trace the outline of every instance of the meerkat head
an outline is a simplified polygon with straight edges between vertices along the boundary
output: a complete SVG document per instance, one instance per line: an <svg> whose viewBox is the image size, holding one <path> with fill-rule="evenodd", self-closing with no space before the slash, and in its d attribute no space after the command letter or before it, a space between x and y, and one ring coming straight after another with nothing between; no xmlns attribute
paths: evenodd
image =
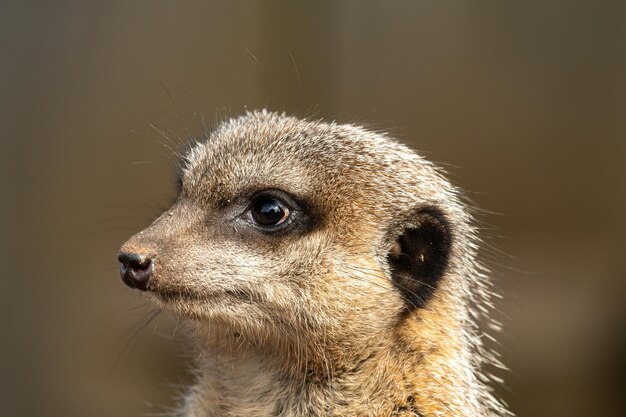
<svg viewBox="0 0 626 417"><path fill-rule="evenodd" d="M174 205L148 227L124 244L119 255L122 276L127 285L149 292L161 307L196 320L228 326L250 340L278 345L330 349L346 355L380 343L383 337L401 321L422 311L461 312L466 288L462 277L474 255L466 212L457 199L456 192L428 161L382 134L373 133L354 126L311 122L264 111L251 113L220 124L206 142L197 144L183 160L180 178L180 194ZM421 337L418 323L413 337Z"/></svg>

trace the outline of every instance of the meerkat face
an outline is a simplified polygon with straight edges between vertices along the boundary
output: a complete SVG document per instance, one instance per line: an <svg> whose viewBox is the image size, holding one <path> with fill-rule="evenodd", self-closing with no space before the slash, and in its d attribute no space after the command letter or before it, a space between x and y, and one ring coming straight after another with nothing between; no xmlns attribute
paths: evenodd
<svg viewBox="0 0 626 417"><path fill-rule="evenodd" d="M390 327L404 311L422 307L434 293L440 279L454 268L449 261L460 211L456 212L450 187L425 160L385 137L353 126L310 122L259 111L221 124L206 141L193 148L182 163L179 197L172 207L147 228L125 243L119 256L122 277L129 286L150 292L161 307L194 319L223 323L243 333L265 339L323 334L324 340L348 340L359 344Z"/></svg>

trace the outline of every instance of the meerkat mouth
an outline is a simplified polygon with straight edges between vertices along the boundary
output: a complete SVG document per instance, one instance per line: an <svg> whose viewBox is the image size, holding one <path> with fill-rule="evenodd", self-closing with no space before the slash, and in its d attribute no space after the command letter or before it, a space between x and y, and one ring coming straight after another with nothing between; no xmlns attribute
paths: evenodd
<svg viewBox="0 0 626 417"><path fill-rule="evenodd" d="M242 302L255 303L262 302L259 297L240 290L231 290L227 289L218 291L206 292L196 292L187 290L169 289L150 289L150 292L154 294L160 301L167 303L173 303L183 301L204 304L215 302Z"/></svg>

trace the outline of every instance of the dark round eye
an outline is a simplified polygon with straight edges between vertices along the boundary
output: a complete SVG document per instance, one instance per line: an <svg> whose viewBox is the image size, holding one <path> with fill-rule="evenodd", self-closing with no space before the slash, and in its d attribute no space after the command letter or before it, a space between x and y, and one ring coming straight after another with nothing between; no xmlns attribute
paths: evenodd
<svg viewBox="0 0 626 417"><path fill-rule="evenodd" d="M264 226L276 226L286 221L289 217L290 211L282 202L274 198L268 197L264 197L255 201L250 211L253 221L258 224Z"/></svg>

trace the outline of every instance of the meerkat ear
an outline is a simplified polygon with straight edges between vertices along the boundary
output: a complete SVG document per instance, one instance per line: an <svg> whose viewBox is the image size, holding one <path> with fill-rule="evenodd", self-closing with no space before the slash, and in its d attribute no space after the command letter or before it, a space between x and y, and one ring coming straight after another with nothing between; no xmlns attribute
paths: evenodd
<svg viewBox="0 0 626 417"><path fill-rule="evenodd" d="M432 208L418 210L400 231L396 236L387 255L387 259L390 269L392 281L407 303L407 309L423 308L436 290L440 280L446 271L450 254L452 238L449 225L440 211Z"/></svg>

